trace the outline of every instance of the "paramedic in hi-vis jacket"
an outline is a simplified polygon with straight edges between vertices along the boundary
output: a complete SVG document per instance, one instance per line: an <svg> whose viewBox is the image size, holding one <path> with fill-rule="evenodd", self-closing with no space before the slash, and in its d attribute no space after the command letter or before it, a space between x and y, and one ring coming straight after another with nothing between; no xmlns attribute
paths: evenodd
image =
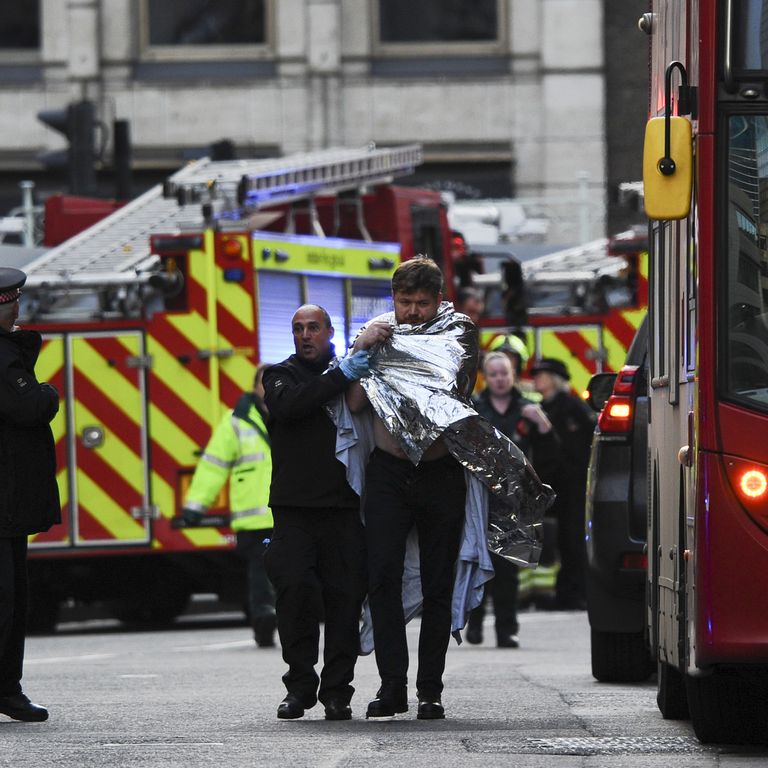
<svg viewBox="0 0 768 768"><path fill-rule="evenodd" d="M272 467L270 442L267 431L268 412L263 400L262 374L267 366L260 365L256 372L253 392L243 394L234 409L226 412L215 430L200 459L184 502L183 517L188 525L198 525L219 494L225 482L229 479L229 500L231 527L236 534L238 551L245 558L247 566L248 610L258 647L273 647L276 624L274 591L264 568L263 555L272 534L273 518L268 502Z"/></svg>

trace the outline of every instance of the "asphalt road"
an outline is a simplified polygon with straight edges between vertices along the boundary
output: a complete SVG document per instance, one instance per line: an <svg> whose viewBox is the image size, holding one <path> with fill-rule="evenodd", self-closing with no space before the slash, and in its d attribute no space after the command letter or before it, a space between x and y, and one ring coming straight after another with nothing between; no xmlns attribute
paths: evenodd
<svg viewBox="0 0 768 768"><path fill-rule="evenodd" d="M588 626L585 613L543 612L522 614L521 649L496 649L488 618L483 646L450 645L443 698L448 719L442 721L416 721L413 689L410 712L386 722L365 721L365 706L378 687L374 658L364 657L358 663L352 721L326 722L320 705L296 721L278 721L274 713L284 693L280 677L284 669L279 649L256 649L246 627L220 616L210 620L194 616L170 631L129 633L106 621L64 625L57 635L28 638L25 690L33 700L49 707L52 718L44 724L17 723L0 716L0 766L30 766L212 766L230 768L239 766L342 767L473 768L546 766L550 768L590 767L633 768L652 766L741 768L768 765L768 750L704 747L697 742L688 723L663 721L655 705L655 684L631 685L599 684L590 676ZM409 627L409 643L415 650L418 623Z"/></svg>

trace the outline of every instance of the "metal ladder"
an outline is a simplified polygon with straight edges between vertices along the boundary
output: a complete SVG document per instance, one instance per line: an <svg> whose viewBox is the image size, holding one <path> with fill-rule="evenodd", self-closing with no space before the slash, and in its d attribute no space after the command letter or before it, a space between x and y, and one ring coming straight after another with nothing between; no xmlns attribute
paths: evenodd
<svg viewBox="0 0 768 768"><path fill-rule="evenodd" d="M174 234L198 231L206 226L211 211L205 207L214 204L234 212L252 211L262 207L310 198L319 194L333 194L360 187L391 182L394 177L410 173L422 160L422 149L419 144L395 148L331 149L279 158L226 161L215 161L205 158L191 163L169 177L164 184L156 186L89 228L48 251L25 267L28 288L92 283L95 277L105 283L129 283L151 254L149 239L152 234Z"/></svg>

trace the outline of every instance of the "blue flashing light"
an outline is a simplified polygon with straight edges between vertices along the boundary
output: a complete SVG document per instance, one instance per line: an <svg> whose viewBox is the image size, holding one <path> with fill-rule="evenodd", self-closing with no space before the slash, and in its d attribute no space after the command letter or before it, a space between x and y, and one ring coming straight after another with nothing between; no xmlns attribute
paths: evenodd
<svg viewBox="0 0 768 768"><path fill-rule="evenodd" d="M223 278L225 282L243 282L245 278L245 272L242 268L238 267L233 267L229 268L225 268L223 271Z"/></svg>

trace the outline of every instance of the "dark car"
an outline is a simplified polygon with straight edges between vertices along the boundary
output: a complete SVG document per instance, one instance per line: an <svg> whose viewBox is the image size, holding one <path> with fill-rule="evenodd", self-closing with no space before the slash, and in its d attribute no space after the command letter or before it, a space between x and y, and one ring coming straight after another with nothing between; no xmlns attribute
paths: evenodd
<svg viewBox="0 0 768 768"><path fill-rule="evenodd" d="M625 366L617 373L595 374L589 384L589 403L600 412L592 445L587 485L586 520L586 538L587 558L586 591L588 616L591 629L591 656L593 677L602 682L635 682L647 679L654 669L646 641L645 624L646 534L647 485L648 357L647 317L640 326L628 352Z"/></svg>

